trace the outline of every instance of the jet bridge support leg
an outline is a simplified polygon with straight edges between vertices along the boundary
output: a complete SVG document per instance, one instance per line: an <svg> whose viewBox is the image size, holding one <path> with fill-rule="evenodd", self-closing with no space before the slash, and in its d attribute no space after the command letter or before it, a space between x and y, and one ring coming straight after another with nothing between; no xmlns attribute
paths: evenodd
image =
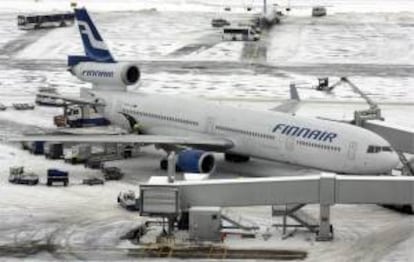
<svg viewBox="0 0 414 262"><path fill-rule="evenodd" d="M283 231L283 239L293 234L285 232L287 227L306 227L309 231L317 234L316 241L328 241L333 239L333 228L330 222L330 206L335 203L335 175L331 174L324 174L320 176L318 185L319 189L319 202L320 208L319 217L319 221L312 221L312 218L306 216L305 212L299 212L306 204L285 205L285 210L277 209L277 206L272 206L272 216L283 216L283 221L282 225ZM287 220L288 216L299 223L299 225L288 225Z"/></svg>
<svg viewBox="0 0 414 262"><path fill-rule="evenodd" d="M333 228L330 222L330 206L335 204L335 175L331 174L322 174L320 180L319 184L320 188L319 195L320 206L319 227L317 234L316 241L328 241L333 239Z"/></svg>
<svg viewBox="0 0 414 262"><path fill-rule="evenodd" d="M302 208L306 206L306 204L297 204L293 205L285 205L282 209L281 206L272 206L272 216L277 216L282 217L282 224L273 224L273 226L282 226L282 232L283 234L282 239L285 239L293 235L294 231L290 232L286 232L288 227L294 228L303 227L309 230L310 232L317 233L318 223L311 217L307 216L305 212L300 212ZM295 220L299 224L288 224L288 218Z"/></svg>
<svg viewBox="0 0 414 262"><path fill-rule="evenodd" d="M321 203L320 208L320 209L319 229L317 233L316 240L319 241L329 241L333 239L333 228L330 222L330 205L322 204Z"/></svg>

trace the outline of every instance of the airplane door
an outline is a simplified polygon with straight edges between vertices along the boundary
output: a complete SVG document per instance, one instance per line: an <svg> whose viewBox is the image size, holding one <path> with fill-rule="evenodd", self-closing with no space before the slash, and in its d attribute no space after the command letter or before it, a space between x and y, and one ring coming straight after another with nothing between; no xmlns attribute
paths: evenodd
<svg viewBox="0 0 414 262"><path fill-rule="evenodd" d="M286 139L286 145L285 143L286 149L289 153L290 152L294 151L295 139L296 138L292 136L288 136Z"/></svg>
<svg viewBox="0 0 414 262"><path fill-rule="evenodd" d="M205 132L211 134L215 133L214 132L215 126L215 121L213 117L207 117L206 121Z"/></svg>
<svg viewBox="0 0 414 262"><path fill-rule="evenodd" d="M354 160L356 159L357 143L355 142L351 142L349 145L348 153L347 155L349 160L355 161Z"/></svg>

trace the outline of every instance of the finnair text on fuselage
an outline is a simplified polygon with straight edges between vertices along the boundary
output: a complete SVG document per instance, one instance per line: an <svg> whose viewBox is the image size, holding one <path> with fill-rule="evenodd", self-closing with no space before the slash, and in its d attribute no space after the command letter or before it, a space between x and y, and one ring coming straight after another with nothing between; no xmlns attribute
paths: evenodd
<svg viewBox="0 0 414 262"><path fill-rule="evenodd" d="M293 136L316 140L325 142L328 141L332 144L333 140L337 137L337 134L332 132L318 130L316 129L311 129L309 128L296 126L283 124L278 124L273 128L272 132L275 133L279 131L283 134L289 136Z"/></svg>

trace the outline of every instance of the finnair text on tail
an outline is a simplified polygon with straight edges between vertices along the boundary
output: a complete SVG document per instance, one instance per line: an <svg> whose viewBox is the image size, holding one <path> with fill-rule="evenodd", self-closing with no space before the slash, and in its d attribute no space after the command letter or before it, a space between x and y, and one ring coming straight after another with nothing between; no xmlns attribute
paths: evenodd
<svg viewBox="0 0 414 262"><path fill-rule="evenodd" d="M110 71L104 71L90 70L86 70L82 72L82 75L88 77L97 77L112 78L114 76L114 72Z"/></svg>

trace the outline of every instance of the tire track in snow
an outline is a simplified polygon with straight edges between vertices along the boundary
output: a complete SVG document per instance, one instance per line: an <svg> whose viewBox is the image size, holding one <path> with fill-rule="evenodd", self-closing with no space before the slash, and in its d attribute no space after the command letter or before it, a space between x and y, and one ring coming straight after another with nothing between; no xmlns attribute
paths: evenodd
<svg viewBox="0 0 414 262"><path fill-rule="evenodd" d="M36 30L30 31L7 43L0 49L0 55L2 55L8 57L9 59L19 52L38 40L49 32L49 30L43 29L39 30Z"/></svg>

